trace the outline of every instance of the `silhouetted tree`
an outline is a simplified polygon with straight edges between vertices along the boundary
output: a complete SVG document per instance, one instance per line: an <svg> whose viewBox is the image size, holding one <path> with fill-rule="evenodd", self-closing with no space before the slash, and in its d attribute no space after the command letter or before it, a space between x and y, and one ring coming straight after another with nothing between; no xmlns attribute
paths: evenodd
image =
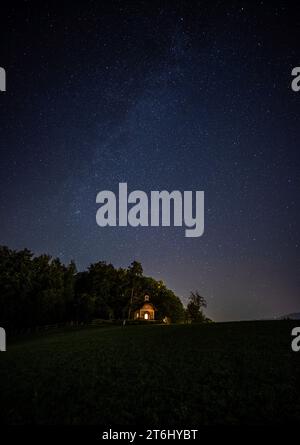
<svg viewBox="0 0 300 445"><path fill-rule="evenodd" d="M197 323L205 321L206 318L203 313L203 308L207 307L206 299L197 292L199 291L195 291L190 293L189 302L186 311L188 320L189 320L193 323Z"/></svg>
<svg viewBox="0 0 300 445"><path fill-rule="evenodd" d="M128 319L130 319L133 304L135 295L135 293L137 294L141 276L143 275L143 269L141 263L138 262L134 260L128 268L128 274L130 286L131 287L130 292L130 298L128 310Z"/></svg>

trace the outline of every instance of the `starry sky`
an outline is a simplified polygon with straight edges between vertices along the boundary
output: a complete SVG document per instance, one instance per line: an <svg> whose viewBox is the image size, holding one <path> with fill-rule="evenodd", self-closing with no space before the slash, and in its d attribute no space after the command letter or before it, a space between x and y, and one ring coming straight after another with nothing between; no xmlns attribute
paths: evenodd
<svg viewBox="0 0 300 445"><path fill-rule="evenodd" d="M300 94L291 90L291 69L300 65L300 12L289 2L244 1L152 2L43 2L40 8L27 0L16 6L12 3L1 7L0 30L0 65L7 70L7 91L0 96L0 243L15 249L28 248L38 254L46 252L66 262L74 259L80 271L92 262L104 260L125 268L134 259L142 262L146 274L162 280L186 302L189 292L196 289L208 299L207 314L217 321L273 317L300 310L299 285L299 186ZM96 223L96 195L101 190L117 191L119 182L127 182L129 190L205 190L205 234L199 238L184 238L184 228L173 227L124 228L100 228Z"/></svg>

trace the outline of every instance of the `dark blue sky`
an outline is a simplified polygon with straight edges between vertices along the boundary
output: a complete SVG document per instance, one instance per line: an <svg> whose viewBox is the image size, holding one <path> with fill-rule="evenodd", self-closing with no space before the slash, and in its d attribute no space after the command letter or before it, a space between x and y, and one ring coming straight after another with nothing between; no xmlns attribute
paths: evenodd
<svg viewBox="0 0 300 445"><path fill-rule="evenodd" d="M164 281L185 301L190 290L198 289L208 300L207 314L218 320L263 318L300 310L299 285L299 172L300 94L291 90L291 69L300 65L299 46L300 11L287 2L185 2L151 6L152 2L105 2L82 2L81 6L65 3L55 6L45 2L40 10L28 1L18 7L10 6L1 13L1 41L0 64L7 70L7 93L0 93L0 217L1 224L0 243L16 249L26 247L37 253L47 252L65 262L73 258L80 270L96 260L106 260L117 266L126 266L134 259L141 261L146 273ZM183 228L99 228L96 224L96 193L106 189L116 191L119 182L127 182L130 190L205 190L205 234L200 238L185 238Z"/></svg>

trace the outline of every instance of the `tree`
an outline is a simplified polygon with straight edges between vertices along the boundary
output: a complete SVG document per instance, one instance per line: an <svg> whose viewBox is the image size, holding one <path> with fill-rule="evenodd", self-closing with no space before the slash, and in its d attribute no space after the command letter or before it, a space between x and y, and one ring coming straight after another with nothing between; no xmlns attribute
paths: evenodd
<svg viewBox="0 0 300 445"><path fill-rule="evenodd" d="M74 284L76 269L74 262L67 266L63 265L58 258L54 259L48 255L35 256L27 249L16 251L11 250L6 247L0 246L0 323L10 331L32 328L39 325L62 322L70 320L74 296Z"/></svg>
<svg viewBox="0 0 300 445"><path fill-rule="evenodd" d="M188 320L191 320L192 323L200 323L205 321L206 319L205 315L203 313L203 308L207 308L207 303L204 297L200 295L198 291L195 291L190 293L189 302L186 309L187 315Z"/></svg>
<svg viewBox="0 0 300 445"><path fill-rule="evenodd" d="M140 262L135 261L134 260L128 268L128 272L134 277L138 277L143 275L143 268Z"/></svg>
<svg viewBox="0 0 300 445"><path fill-rule="evenodd" d="M130 319L131 315L132 308L134 300L134 295L137 289L136 289L141 278L143 274L143 269L141 263L135 261L134 260L128 268L128 273L129 281L131 286L130 297L128 312L128 319Z"/></svg>

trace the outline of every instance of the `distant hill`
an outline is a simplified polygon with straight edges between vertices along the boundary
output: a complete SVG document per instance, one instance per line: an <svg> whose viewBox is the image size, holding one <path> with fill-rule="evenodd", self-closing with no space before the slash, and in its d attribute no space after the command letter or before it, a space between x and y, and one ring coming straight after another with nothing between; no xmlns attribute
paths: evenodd
<svg viewBox="0 0 300 445"><path fill-rule="evenodd" d="M285 319L296 320L300 320L300 312L298 313L293 313L289 314L279 317L280 320Z"/></svg>

